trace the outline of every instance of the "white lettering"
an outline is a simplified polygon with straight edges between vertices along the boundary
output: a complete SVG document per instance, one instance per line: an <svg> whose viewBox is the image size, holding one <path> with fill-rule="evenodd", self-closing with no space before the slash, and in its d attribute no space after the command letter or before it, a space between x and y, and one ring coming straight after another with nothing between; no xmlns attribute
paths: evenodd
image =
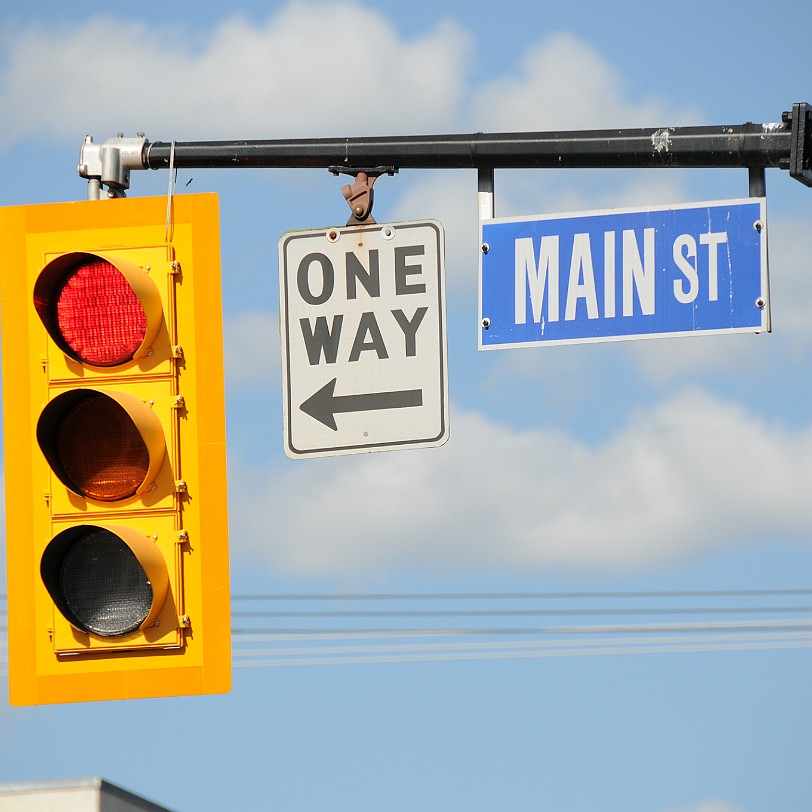
<svg viewBox="0 0 812 812"><path fill-rule="evenodd" d="M570 267L565 315L565 321L575 320L578 300L585 299L587 308L587 315L589 319L595 319L599 316L589 233L579 233L574 235L573 242L573 248Z"/></svg>
<svg viewBox="0 0 812 812"><path fill-rule="evenodd" d="M695 239L690 234L682 234L677 237L673 245L673 260L686 279L675 279L673 283L674 295L678 302L686 304L692 303L696 299L699 289L699 283L697 265L697 248ZM688 284L688 290L685 289L685 280Z"/></svg>
<svg viewBox="0 0 812 812"><path fill-rule="evenodd" d="M655 228L645 228L644 233L644 251L642 260L634 230L624 230L622 248L623 296L623 316L632 316L634 312L634 291L636 289L642 315L653 315L655 310Z"/></svg>
<svg viewBox="0 0 812 812"><path fill-rule="evenodd" d="M611 318L616 316L616 307L615 300L616 290L615 281L616 265L615 254L616 236L614 231L604 232L604 314L606 318Z"/></svg>
<svg viewBox="0 0 812 812"><path fill-rule="evenodd" d="M540 256L536 264L534 243L532 238L520 238L515 241L515 324L526 324L526 282L529 289L534 323L539 323L541 319L542 304L546 286L547 294L547 318L551 323L559 320L559 239L558 235L542 236L540 243Z"/></svg>
<svg viewBox="0 0 812 812"><path fill-rule="evenodd" d="M727 243L727 232L709 233L700 235L700 243L709 246L708 281L708 291L709 301L718 301L718 265L717 261L718 255L717 247L721 244Z"/></svg>

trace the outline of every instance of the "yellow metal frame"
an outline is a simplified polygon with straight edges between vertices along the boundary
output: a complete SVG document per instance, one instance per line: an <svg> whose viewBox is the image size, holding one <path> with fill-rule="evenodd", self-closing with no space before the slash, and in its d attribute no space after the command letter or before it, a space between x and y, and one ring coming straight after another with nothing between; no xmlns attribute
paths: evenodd
<svg viewBox="0 0 812 812"><path fill-rule="evenodd" d="M166 198L139 198L0 208L0 243L4 248L4 261L0 267L0 306L5 437L10 700L18 705L224 692L231 688L231 658L227 536L227 507L219 250L219 215L216 195L178 195L172 200L172 242L166 243ZM79 633L58 613L39 575L39 561L48 542L64 527L82 523L123 526L152 537L169 570L169 594L157 619L159 624L118 641ZM52 473L36 442L36 420L47 402L72 386L124 393L146 404L159 418L166 443L166 458L151 487L121 503L92 502L70 493ZM138 359L116 368L95 368L72 361L51 341L33 305L33 287L42 269L57 256L71 252L84 252L125 259L154 282L161 299L162 318L157 331Z"/></svg>

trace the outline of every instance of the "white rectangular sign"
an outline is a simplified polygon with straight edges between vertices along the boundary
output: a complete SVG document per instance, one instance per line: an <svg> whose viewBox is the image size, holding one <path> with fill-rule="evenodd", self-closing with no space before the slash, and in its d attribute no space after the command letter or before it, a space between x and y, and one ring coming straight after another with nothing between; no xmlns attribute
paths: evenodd
<svg viewBox="0 0 812 812"><path fill-rule="evenodd" d="M448 403L443 228L436 220L287 232L279 241L280 283L280 320L282 351L285 452L291 458L333 455L440 445L448 439Z"/></svg>

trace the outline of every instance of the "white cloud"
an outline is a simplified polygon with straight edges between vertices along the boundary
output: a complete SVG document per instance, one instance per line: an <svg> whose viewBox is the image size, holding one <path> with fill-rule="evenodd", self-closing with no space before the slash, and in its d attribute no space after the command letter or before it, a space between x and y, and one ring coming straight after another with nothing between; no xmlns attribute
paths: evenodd
<svg viewBox="0 0 812 812"><path fill-rule="evenodd" d="M518 430L491 422L479 415L454 413L450 443L441 449L297 462L267 473L232 469L232 519L235 542L268 559L277 570L312 575L352 576L403 569L430 572L481 570L529 571L551 568L625 570L655 566L713 547L740 545L775 537L801 538L812 519L806 487L812 476L812 427L794 433L753 416L736 405L691 391L648 412L636 414L625 428L592 449L559 430Z"/></svg>
<svg viewBox="0 0 812 812"><path fill-rule="evenodd" d="M446 21L418 37L404 40L390 21L376 11L351 2L291 2L258 26L239 16L232 16L207 34L191 37L188 31L99 16L79 25L47 28L42 25L4 32L7 72L0 79L0 106L4 121L3 140L7 143L28 136L72 135L90 131L106 138L115 134L111 127L131 135L141 129L154 139L263 138L290 136L371 134L389 130L413 132L451 124L462 94L470 36L457 25ZM363 39L336 35L342 31L364 31Z"/></svg>
<svg viewBox="0 0 812 812"><path fill-rule="evenodd" d="M703 802L695 806L687 807L681 807L678 809L669 810L669 812L745 812L740 807L734 806L725 802L712 800L712 801Z"/></svg>
<svg viewBox="0 0 812 812"><path fill-rule="evenodd" d="M556 32L520 56L519 72L510 72L484 84L477 94L474 113L477 121L488 122L481 127L506 131L545 131L624 127L654 127L679 123L683 125L693 123L697 114L692 111L680 111L677 121L672 121L673 111L662 101L650 98L637 102L629 99L625 80L614 67L590 46L572 34Z"/></svg>
<svg viewBox="0 0 812 812"><path fill-rule="evenodd" d="M186 26L160 26L109 16L95 16L79 24L6 26L0 35L5 57L0 83L0 105L4 122L0 145L33 136L81 138L88 131L100 139L144 130L151 139L259 138L393 134L443 131L655 126L692 123L697 113L669 110L665 102L654 98L632 99L626 81L612 65L589 45L572 34L552 34L525 52L506 55L504 74L472 85L469 73L474 37L462 24L447 20L413 37L404 37L383 13L352 1L293 0L258 24L236 14L203 33ZM336 35L347 31L364 33L362 37Z"/></svg>
<svg viewBox="0 0 812 812"><path fill-rule="evenodd" d="M416 220L435 219L441 221L446 234L446 255L447 285L451 295L468 294L470 304L475 307L479 264L479 245L477 203L477 182L475 173L447 173L442 176L422 176L420 182L410 186L408 191L398 202L392 211L393 220ZM381 197L385 190L381 189Z"/></svg>
<svg viewBox="0 0 812 812"><path fill-rule="evenodd" d="M280 378L280 342L278 318L272 314L253 312L224 318L224 362L226 381L229 386L278 386Z"/></svg>

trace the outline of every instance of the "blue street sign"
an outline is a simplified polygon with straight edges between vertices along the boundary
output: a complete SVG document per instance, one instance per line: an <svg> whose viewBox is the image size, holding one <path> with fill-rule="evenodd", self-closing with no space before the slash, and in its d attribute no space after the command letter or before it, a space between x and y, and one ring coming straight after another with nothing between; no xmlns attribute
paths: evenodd
<svg viewBox="0 0 812 812"><path fill-rule="evenodd" d="M481 221L480 314L479 349L486 349L619 340L705 333L766 332L770 330L765 198L709 202L661 208L598 211L573 214L485 220Z"/></svg>

